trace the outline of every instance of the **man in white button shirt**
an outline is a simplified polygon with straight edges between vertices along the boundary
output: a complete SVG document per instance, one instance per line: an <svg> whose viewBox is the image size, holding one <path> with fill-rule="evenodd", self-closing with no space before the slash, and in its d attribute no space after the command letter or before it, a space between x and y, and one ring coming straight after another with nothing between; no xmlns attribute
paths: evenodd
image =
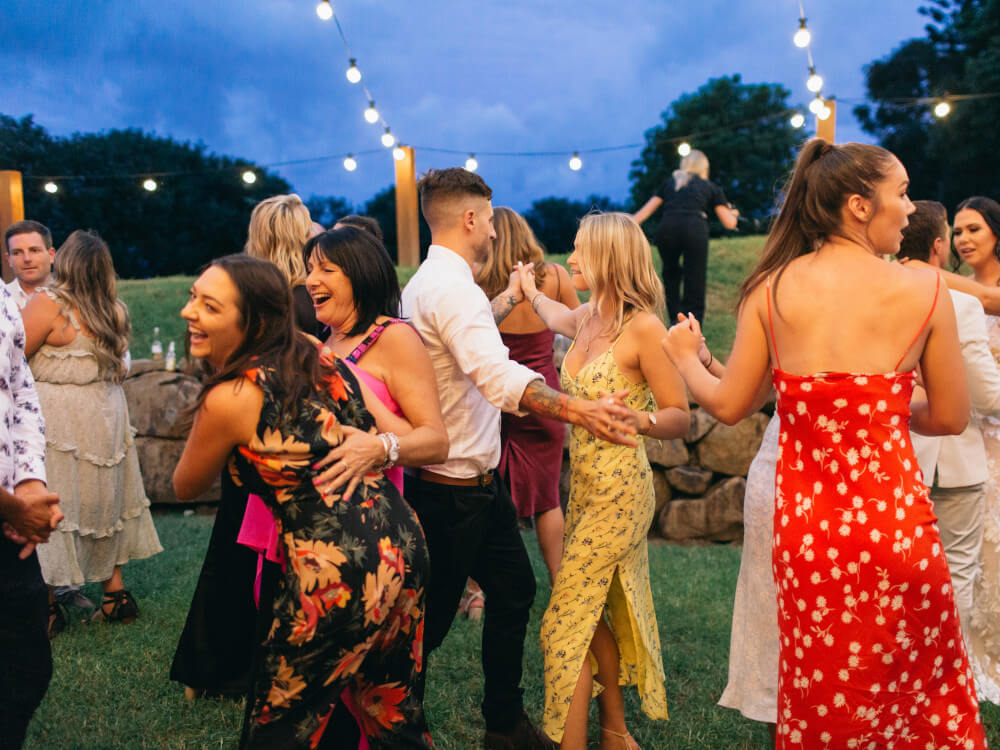
<svg viewBox="0 0 1000 750"><path fill-rule="evenodd" d="M492 750L556 747L524 716L520 686L524 637L535 590L534 576L517 524L515 510L504 485L493 473L500 457L500 412L535 414L584 426L600 438L626 443L635 430L619 420L626 413L612 397L595 402L569 397L548 387L542 376L509 359L496 325L520 299L499 297L492 305L475 281L472 269L485 261L494 235L491 190L478 175L460 168L429 171L419 182L422 212L431 230L432 242L426 259L402 292L402 311L420 333L434 365L450 447L447 461L407 476L404 495L420 518L427 540L431 564L431 580L424 626L424 654L429 655L443 640L453 620L468 577L474 577L486 594L482 655L485 684L482 708L487 730L482 747Z"/></svg>
<svg viewBox="0 0 1000 750"><path fill-rule="evenodd" d="M931 437L910 433L924 482L929 485L944 549L951 574L960 619L966 625L973 602L974 582L978 570L983 537L985 486L988 474L983 438L977 420L971 419L966 430L957 436ZM990 351L982 304L973 296L950 289L950 295L955 309L958 332L974 415L985 416L1000 416L1000 373ZM916 211L910 215L898 257L906 260L907 267L940 269L944 267L949 255L949 234L946 209L935 201L914 201Z"/></svg>
<svg viewBox="0 0 1000 750"><path fill-rule="evenodd" d="M11 224L5 232L5 246L10 266L15 275L14 279L6 285L19 310L23 309L31 297L42 287L48 285L55 254L50 230L43 224L29 219Z"/></svg>

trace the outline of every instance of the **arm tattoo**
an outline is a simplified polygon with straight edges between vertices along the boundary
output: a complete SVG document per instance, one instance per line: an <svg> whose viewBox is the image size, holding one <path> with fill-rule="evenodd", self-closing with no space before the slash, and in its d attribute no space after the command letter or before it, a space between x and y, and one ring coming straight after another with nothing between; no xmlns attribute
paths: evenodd
<svg viewBox="0 0 1000 750"><path fill-rule="evenodd" d="M547 386L544 380L534 380L529 383L524 392L520 404L525 410L537 415L561 421L568 422L568 406L570 397Z"/></svg>
<svg viewBox="0 0 1000 750"><path fill-rule="evenodd" d="M495 322L498 326L504 320L519 302L513 294L502 293L491 301L491 306Z"/></svg>

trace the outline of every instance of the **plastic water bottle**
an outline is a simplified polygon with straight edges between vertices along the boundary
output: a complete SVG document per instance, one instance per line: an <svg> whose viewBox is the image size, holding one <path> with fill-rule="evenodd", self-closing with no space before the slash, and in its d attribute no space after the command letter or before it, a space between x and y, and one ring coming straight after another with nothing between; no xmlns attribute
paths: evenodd
<svg viewBox="0 0 1000 750"><path fill-rule="evenodd" d="M170 340L165 359L165 370L172 372L176 370L176 355L175 342Z"/></svg>
<svg viewBox="0 0 1000 750"><path fill-rule="evenodd" d="M154 327L153 338L151 345L151 358L155 361L163 359L163 348L159 336L159 327Z"/></svg>

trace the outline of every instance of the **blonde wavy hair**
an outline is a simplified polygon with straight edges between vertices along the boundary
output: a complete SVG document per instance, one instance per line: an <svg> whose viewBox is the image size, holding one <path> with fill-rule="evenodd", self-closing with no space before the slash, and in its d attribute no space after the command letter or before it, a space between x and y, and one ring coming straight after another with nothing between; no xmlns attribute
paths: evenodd
<svg viewBox="0 0 1000 750"><path fill-rule="evenodd" d="M477 278L477 283L491 300L507 287L510 274L518 262L533 263L536 282L540 285L544 282L546 270L543 248L525 219L512 209L507 207L495 207L494 212L494 225L497 237L492 241L492 249Z"/></svg>
<svg viewBox="0 0 1000 750"><path fill-rule="evenodd" d="M627 213L590 213L582 219L575 240L575 247L580 271L592 293L591 308L595 310L609 306L615 311L611 334L616 336L637 312L648 312L662 318L665 306L663 285L653 265L649 242L638 224Z"/></svg>
<svg viewBox="0 0 1000 750"><path fill-rule="evenodd" d="M700 150L692 150L689 154L683 157L680 163L680 168L672 173L674 182L675 190L680 190L689 182L692 176L697 176L704 180L708 180L709 174L709 161L706 155Z"/></svg>
<svg viewBox="0 0 1000 750"><path fill-rule="evenodd" d="M250 221L247 240L243 250L250 256L271 262L276 265L288 281L290 288L305 283L306 269L302 254L303 247L312 235L312 221L308 210L297 194L273 196L258 203L253 210Z"/></svg>
<svg viewBox="0 0 1000 750"><path fill-rule="evenodd" d="M117 278L108 246L96 233L76 229L57 251L53 269L55 280L48 288L66 315L74 312L94 342L99 369L102 378L118 384L124 381L127 371L123 358L129 346L130 322L127 307L117 296Z"/></svg>

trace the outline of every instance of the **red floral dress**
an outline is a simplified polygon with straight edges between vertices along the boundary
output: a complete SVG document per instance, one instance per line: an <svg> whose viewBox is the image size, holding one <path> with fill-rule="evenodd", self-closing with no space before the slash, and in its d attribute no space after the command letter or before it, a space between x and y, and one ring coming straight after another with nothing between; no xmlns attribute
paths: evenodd
<svg viewBox="0 0 1000 750"><path fill-rule="evenodd" d="M778 596L780 638L777 748L892 748L970 750L986 747L973 681L953 597L951 581L932 506L909 441L910 400L914 384L914 373L792 375L781 370L779 359L773 373L780 423L772 561Z"/></svg>
<svg viewBox="0 0 1000 750"><path fill-rule="evenodd" d="M417 518L396 489L381 473L368 475L351 496L320 494L313 484L315 462L343 440L342 424L369 431L375 422L364 406L358 384L348 367L324 354L334 371L292 417L273 387L273 369L261 365L244 375L263 390L264 400L254 442L235 451L229 469L235 481L260 496L274 514L287 565L274 600L272 627L259 655L241 747L277 749L338 747L338 728L328 724L345 688L350 692L360 715L361 729L372 749L433 747L422 710L424 597L429 564L424 537Z"/></svg>

